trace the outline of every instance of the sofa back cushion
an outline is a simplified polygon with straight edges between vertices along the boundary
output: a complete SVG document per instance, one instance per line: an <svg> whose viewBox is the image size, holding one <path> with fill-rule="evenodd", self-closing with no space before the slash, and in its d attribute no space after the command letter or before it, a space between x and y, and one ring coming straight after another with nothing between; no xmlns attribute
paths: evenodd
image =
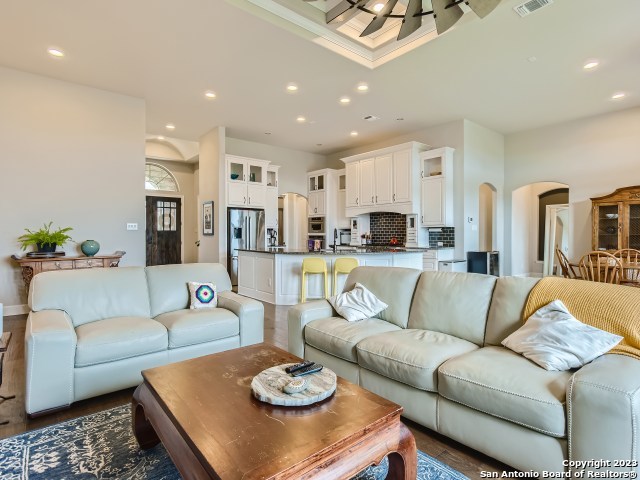
<svg viewBox="0 0 640 480"><path fill-rule="evenodd" d="M152 317L168 312L189 308L189 299L188 282L212 283L216 285L216 293L232 290L229 276L226 270L221 264L213 263L195 263L193 264L166 265L146 267L146 271Z"/></svg>
<svg viewBox="0 0 640 480"><path fill-rule="evenodd" d="M493 291L496 281L494 276L467 273L437 272L423 272L419 280L410 313L408 327L411 328L429 330L447 334L466 340L479 346L483 345L485 329Z"/></svg>
<svg viewBox="0 0 640 480"><path fill-rule="evenodd" d="M75 327L94 321L115 317L150 317L149 298L143 266L111 268L82 269L62 271L44 272L34 276L30 286L29 303L31 310L36 311L49 309L66 311Z"/></svg>
<svg viewBox="0 0 640 480"><path fill-rule="evenodd" d="M522 326L523 322L523 312L530 292L539 280L539 278L518 277L502 277L497 280L489 313L485 338L485 345L500 346L502 341L508 336Z"/></svg>
<svg viewBox="0 0 640 480"><path fill-rule="evenodd" d="M407 327L410 307L416 285L422 271L414 269L395 267L368 267L364 266L355 268L348 276L342 292L351 291L357 282L362 284L378 298L389 306L381 312L375 317L389 322L403 328Z"/></svg>

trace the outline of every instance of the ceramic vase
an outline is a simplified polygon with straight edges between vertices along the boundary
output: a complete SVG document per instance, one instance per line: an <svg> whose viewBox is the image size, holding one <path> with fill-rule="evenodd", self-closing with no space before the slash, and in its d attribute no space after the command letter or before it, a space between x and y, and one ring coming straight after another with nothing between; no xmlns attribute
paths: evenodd
<svg viewBox="0 0 640 480"><path fill-rule="evenodd" d="M81 245L81 249L83 253L87 256L93 256L99 251L100 247L99 243L94 240L85 240Z"/></svg>

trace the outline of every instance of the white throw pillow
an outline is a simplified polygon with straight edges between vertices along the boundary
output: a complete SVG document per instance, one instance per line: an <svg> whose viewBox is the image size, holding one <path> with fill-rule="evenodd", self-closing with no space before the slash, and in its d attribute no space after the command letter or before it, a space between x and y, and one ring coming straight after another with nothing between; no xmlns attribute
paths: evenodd
<svg viewBox="0 0 640 480"><path fill-rule="evenodd" d="M522 327L502 341L502 345L524 356L547 370L561 371L580 367L609 351L624 338L585 324L574 318L563 303L559 300L554 300L531 315Z"/></svg>
<svg viewBox="0 0 640 480"><path fill-rule="evenodd" d="M338 314L350 322L371 318L389 306L380 300L360 283L356 283L354 288L350 291L331 297L329 301Z"/></svg>
<svg viewBox="0 0 640 480"><path fill-rule="evenodd" d="M217 307L217 298L216 285L211 283L188 282L188 286L190 294L190 309L209 308Z"/></svg>

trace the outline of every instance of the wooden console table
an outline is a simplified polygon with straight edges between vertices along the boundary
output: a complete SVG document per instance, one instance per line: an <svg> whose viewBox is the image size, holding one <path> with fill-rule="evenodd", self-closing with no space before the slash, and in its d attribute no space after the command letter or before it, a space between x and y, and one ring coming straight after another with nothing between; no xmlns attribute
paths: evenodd
<svg viewBox="0 0 640 480"><path fill-rule="evenodd" d="M11 258L19 264L22 269L22 275L26 290L29 291L29 286L33 277L39 273L49 271L80 269L91 268L101 268L118 267L121 258L126 252L122 251L118 251L110 255L98 255L90 257L86 256L63 256L47 258L33 258L14 255Z"/></svg>

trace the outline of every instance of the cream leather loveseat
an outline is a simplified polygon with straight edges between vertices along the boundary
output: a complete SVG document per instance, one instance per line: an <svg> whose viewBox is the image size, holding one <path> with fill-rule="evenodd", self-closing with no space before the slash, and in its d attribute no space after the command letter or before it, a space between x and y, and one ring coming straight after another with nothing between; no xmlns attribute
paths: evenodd
<svg viewBox="0 0 640 480"><path fill-rule="evenodd" d="M263 304L231 292L231 284L226 270L220 264L186 264L148 267L137 267L49 272L36 275L32 280L29 295L30 313L27 320L25 342L26 374L26 411L31 415L66 406L76 401L136 385L142 382L141 371L152 367L261 342L263 338ZM216 283L218 293L218 308L190 310L187 283L191 281Z"/></svg>
<svg viewBox="0 0 640 480"><path fill-rule="evenodd" d="M548 472L568 472L571 465L600 473L612 470L638 474L640 419L640 361L623 355L604 355L577 371L547 371L521 356L501 346L501 341L522 325L522 313L529 293L538 280L529 278L497 277L465 273L424 272L408 269L380 267L361 267L351 271L344 289L350 290L358 281L390 306L375 318L350 323L339 317L325 299L298 305L289 310L289 351L297 355L324 364L343 377L403 406L406 417L523 471ZM611 466L599 468L593 461L609 461ZM613 301L603 295L592 302Z"/></svg>

